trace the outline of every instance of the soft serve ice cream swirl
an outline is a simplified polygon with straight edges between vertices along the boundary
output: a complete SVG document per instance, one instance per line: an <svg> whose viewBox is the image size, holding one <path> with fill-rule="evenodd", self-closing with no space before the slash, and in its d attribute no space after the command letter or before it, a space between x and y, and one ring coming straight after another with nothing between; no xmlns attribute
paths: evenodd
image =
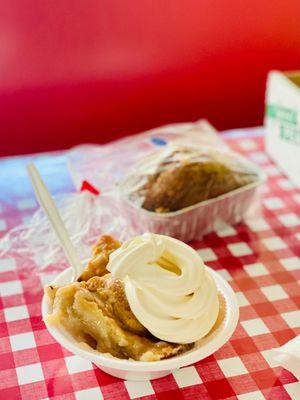
<svg viewBox="0 0 300 400"><path fill-rule="evenodd" d="M185 243L167 236L152 234L145 234L127 241L117 250L110 255L110 260L107 268L115 279L123 280L128 301L132 311L138 320L156 337L162 340L177 343L191 343L202 338L211 330L218 316L219 308L217 289L214 281L206 270L202 260L197 252Z"/></svg>

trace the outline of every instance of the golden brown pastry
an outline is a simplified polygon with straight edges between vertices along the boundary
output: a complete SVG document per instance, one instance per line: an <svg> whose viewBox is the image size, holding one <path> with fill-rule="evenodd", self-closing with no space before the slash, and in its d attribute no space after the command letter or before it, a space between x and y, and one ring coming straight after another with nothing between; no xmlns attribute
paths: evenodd
<svg viewBox="0 0 300 400"><path fill-rule="evenodd" d="M102 276L108 273L106 269L108 262L109 258L109 254L120 247L121 243L116 240L112 237L108 235L102 235L99 239L93 249L93 256L77 281L86 281L94 276Z"/></svg>
<svg viewBox="0 0 300 400"><path fill-rule="evenodd" d="M135 360L154 361L177 355L193 347L193 344L179 344L164 342L152 336L147 330L136 318L130 308L124 290L123 282L116 280L112 280L106 269L110 253L121 245L111 237L106 235L101 237L94 249L94 256L80 277L80 281L61 287L50 286L45 288L45 293L52 305L54 311L47 318L48 323L61 324L79 341L87 344L96 350L103 353L109 353L118 358L131 358ZM94 273L99 276L92 276Z"/></svg>
<svg viewBox="0 0 300 400"><path fill-rule="evenodd" d="M86 282L75 283L59 288L47 288L46 293L53 302L53 312L48 318L49 323L60 323L79 341L87 344L96 350L103 353L109 353L114 356L123 359L131 359L143 361L154 361L174 356L192 347L192 345L185 345L163 342L153 337L137 320L131 311L125 296L122 283L118 281L111 282L108 274L103 277L95 277Z"/></svg>
<svg viewBox="0 0 300 400"><path fill-rule="evenodd" d="M150 156L145 165L141 162L137 171L132 174L141 177L142 184L139 188L137 184L138 178L125 182L125 186L133 182L138 188L133 192L128 191L130 200L141 205L142 208L161 213L176 211L203 201L209 199L214 198L248 184L256 180L258 176L242 163L240 159L228 155L217 150L180 147L170 151L166 151L164 156L159 156L152 155L152 161L149 162ZM151 173L146 172L148 167Z"/></svg>

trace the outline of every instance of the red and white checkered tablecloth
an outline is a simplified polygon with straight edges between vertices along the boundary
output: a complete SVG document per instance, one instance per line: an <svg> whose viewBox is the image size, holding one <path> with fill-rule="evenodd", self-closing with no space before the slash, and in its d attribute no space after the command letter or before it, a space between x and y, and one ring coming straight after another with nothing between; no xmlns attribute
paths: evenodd
<svg viewBox="0 0 300 400"><path fill-rule="evenodd" d="M193 243L207 264L218 271L231 284L237 295L240 307L240 322L231 340L213 355L191 366L182 368L167 377L149 382L135 382L125 381L109 376L96 367L63 349L48 333L41 318L41 303L43 283L38 275L23 268L21 261L10 258L0 259L0 399L10 400L63 399L91 400L96 399L118 400L139 398L151 400L207 399L274 400L300 399L300 384L292 374L273 363L270 357L270 349L280 346L300 332L300 291L299 287L300 271L300 224L299 219L300 193L270 160L263 150L263 138L260 131L245 130L228 135L227 139L232 148L244 154L264 168L268 176L268 182L264 190L262 214L236 227L227 226L224 230L207 235L204 239ZM25 176L25 158L12 158L0 161L0 227L1 233L25 219L30 215L36 206L33 195ZM58 172L62 182L68 182L62 171L64 158L62 154L43 156L39 162L44 165L49 185L53 184L58 192L62 190L57 181ZM55 182L51 182L51 170L55 178Z"/></svg>

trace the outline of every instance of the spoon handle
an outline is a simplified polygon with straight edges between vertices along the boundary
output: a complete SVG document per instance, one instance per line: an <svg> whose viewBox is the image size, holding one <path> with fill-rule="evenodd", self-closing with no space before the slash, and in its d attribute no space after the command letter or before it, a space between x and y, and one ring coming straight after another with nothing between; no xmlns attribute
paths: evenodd
<svg viewBox="0 0 300 400"><path fill-rule="evenodd" d="M37 169L33 163L29 163L27 167L30 179L34 188L36 196L41 206L45 212L59 240L67 258L73 270L73 281L75 281L79 275L81 270L81 263L77 253L72 243L69 235L53 199L41 177Z"/></svg>

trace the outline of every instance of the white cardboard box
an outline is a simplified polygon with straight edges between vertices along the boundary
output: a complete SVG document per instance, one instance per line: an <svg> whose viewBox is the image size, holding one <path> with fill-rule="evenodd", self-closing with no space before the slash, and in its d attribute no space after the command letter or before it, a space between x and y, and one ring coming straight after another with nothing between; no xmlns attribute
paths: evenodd
<svg viewBox="0 0 300 400"><path fill-rule="evenodd" d="M274 160L294 183L300 188L300 71L290 72L271 71L268 75L266 93L266 103L265 120L266 136L265 143L267 151Z"/></svg>

